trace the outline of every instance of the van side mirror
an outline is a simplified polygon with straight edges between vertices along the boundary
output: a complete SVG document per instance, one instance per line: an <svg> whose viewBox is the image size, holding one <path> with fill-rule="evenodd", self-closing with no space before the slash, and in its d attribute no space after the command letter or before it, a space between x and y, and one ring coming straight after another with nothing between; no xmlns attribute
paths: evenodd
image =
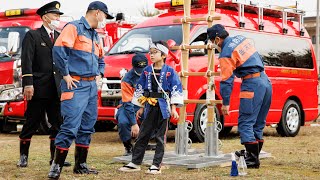
<svg viewBox="0 0 320 180"><path fill-rule="evenodd" d="M4 54L8 51L7 50L5 46L0 46L0 54Z"/></svg>
<svg viewBox="0 0 320 180"><path fill-rule="evenodd" d="M20 34L17 32L9 32L8 37L8 46L7 46L8 48L7 49L9 54L12 54L17 52L18 50L20 40L20 36L19 38Z"/></svg>
<svg viewBox="0 0 320 180"><path fill-rule="evenodd" d="M189 55L192 56L204 56L205 54L205 49L193 49L192 52L191 50ZM196 41L192 43L190 44L192 45L205 45L205 42L203 41Z"/></svg>

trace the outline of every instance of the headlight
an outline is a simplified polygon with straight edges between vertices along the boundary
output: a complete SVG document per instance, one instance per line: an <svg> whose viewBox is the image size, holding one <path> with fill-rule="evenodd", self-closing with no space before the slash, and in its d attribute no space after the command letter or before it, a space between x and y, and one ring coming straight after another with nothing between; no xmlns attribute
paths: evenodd
<svg viewBox="0 0 320 180"><path fill-rule="evenodd" d="M18 88L8 89L1 92L0 97L0 101L14 101L23 100L22 87Z"/></svg>

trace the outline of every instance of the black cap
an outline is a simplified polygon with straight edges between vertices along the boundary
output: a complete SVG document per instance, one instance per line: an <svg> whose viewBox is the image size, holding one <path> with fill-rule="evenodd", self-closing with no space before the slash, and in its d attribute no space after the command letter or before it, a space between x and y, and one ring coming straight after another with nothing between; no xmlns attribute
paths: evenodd
<svg viewBox="0 0 320 180"><path fill-rule="evenodd" d="M48 13L52 13L61 14L59 15L65 14L59 10L60 8L60 2L56 1L54 1L49 3L48 3L38 9L36 13L42 17L44 15Z"/></svg>
<svg viewBox="0 0 320 180"><path fill-rule="evenodd" d="M137 73L141 74L143 70L148 64L148 60L146 56L142 53L137 53L137 54L133 56L132 61L132 65L134 69Z"/></svg>
<svg viewBox="0 0 320 180"><path fill-rule="evenodd" d="M95 2L91 2L88 7L88 10L100 10L106 14L107 15L107 19L113 19L114 17L108 13L108 9L106 4L100 1L93 1Z"/></svg>
<svg viewBox="0 0 320 180"><path fill-rule="evenodd" d="M207 29L208 40L209 39L214 39L218 36L219 37L222 33L226 31L224 26L220 24L216 24L211 27Z"/></svg>

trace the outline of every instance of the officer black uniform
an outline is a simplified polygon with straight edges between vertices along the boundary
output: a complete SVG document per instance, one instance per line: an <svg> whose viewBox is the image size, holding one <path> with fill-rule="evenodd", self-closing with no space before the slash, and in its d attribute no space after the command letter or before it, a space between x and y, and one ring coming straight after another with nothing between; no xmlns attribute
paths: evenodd
<svg viewBox="0 0 320 180"><path fill-rule="evenodd" d="M32 99L27 102L27 109L25 113L26 121L20 135L20 159L17 165L19 167L26 167L27 165L30 142L32 137L36 132L40 125L46 115L51 126L49 131L50 135L50 146L51 156L50 165L53 159L55 150L54 140L59 130L62 120L60 110L60 91L59 85L62 77L55 68L52 58L52 48L55 41L59 35L58 31L53 31L53 38L50 37L43 24L40 29L28 31L22 43L22 54L21 58L22 62L22 80L23 88L30 87L34 89L33 94L30 90ZM59 9L61 4L57 1L53 1L39 8L36 13L41 17L49 13L53 13L61 15L63 14ZM52 30L51 28L47 28L47 29Z"/></svg>

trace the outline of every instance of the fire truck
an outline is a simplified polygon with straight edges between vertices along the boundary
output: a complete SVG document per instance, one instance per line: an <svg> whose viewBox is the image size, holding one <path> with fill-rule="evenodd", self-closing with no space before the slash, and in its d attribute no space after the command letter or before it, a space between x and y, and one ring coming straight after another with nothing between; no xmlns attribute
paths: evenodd
<svg viewBox="0 0 320 180"><path fill-rule="evenodd" d="M242 35L252 40L264 63L266 72L271 80L273 88L272 104L266 122L268 126L277 127L277 132L283 136L296 136L301 128L305 123L316 119L318 114L318 96L317 92L318 74L314 50L310 38L303 25L303 19L304 11L291 7L282 7L270 5L248 3L231 0L216 0L216 6L215 15L222 18L213 22L223 24L232 36L237 35ZM107 54L106 63L105 77L101 95L101 106L106 108L105 117L114 121L114 115L121 96L120 81L119 73L131 68L131 59L136 52L146 53L146 57L150 58L148 54L150 40L156 41L161 40L167 41L178 46L182 44L182 23L175 21L183 18L183 1L177 0L155 3L155 8L166 12L138 24L116 42ZM189 137L200 142L204 141L204 133L206 128L207 114L207 104L188 104L186 112L187 121L194 124ZM223 126L220 135L225 135L229 133L233 126L237 126L238 120L239 97L241 78L235 78L230 107L230 115L222 116L220 111L221 105L215 105L216 118ZM206 77L188 77L188 98L193 99L206 99L207 81ZM203 49L191 50L189 56L189 72L207 72L207 51ZM207 45L207 22L192 22L190 26L190 45ZM191 18L207 18L208 0L192 0ZM167 58L166 63L174 68L179 73L181 69L181 50L176 50ZM219 88L221 77L215 77L215 98L221 100ZM218 58L219 52L215 51L215 71L220 71ZM171 119L170 128L174 128L178 122Z"/></svg>
<svg viewBox="0 0 320 180"><path fill-rule="evenodd" d="M30 30L40 28L42 24L42 21L36 13L37 9L17 9L13 10L8 10L4 12L0 12L0 132L6 132L15 131L18 124L22 124L25 120L24 115L26 108L26 102L22 94L21 79L21 47L22 41L26 33ZM127 23L123 21L124 17L122 13L117 15L117 18L115 22L111 22L103 29L96 29L99 35L105 51L108 51L115 42L135 24L131 23ZM46 116L41 124L39 131L42 134L46 134L50 125L46 120ZM107 123L111 121L106 121L108 122L97 123L97 129L104 129L113 127L115 123ZM62 22L58 30L59 31L63 28L67 21ZM105 108L98 107L100 112ZM100 120L104 120L103 118L99 118ZM109 30L110 35L107 34Z"/></svg>

